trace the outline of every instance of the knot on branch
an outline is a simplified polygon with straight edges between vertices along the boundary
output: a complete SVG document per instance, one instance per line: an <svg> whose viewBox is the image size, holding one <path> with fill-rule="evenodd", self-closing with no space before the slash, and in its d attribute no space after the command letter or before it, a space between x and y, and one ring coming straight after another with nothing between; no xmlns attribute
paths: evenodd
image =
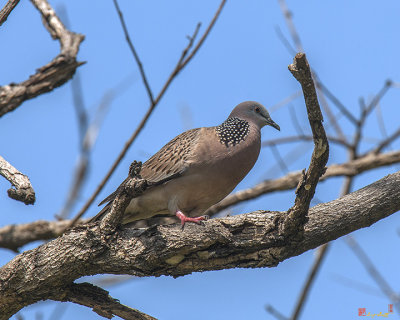
<svg viewBox="0 0 400 320"><path fill-rule="evenodd" d="M15 200L23 202L27 205L32 205L34 204L36 199L35 197L35 193L32 188L21 188L17 189L11 188L7 190L7 192L9 197Z"/></svg>

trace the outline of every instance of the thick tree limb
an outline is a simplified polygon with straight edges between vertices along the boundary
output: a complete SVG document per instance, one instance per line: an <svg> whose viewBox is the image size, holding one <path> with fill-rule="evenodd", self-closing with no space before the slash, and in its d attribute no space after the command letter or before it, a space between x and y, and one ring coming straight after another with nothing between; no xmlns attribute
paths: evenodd
<svg viewBox="0 0 400 320"><path fill-rule="evenodd" d="M65 220L61 221L36 221L31 223L15 225L11 225L0 228L0 248L7 248L16 251L25 244L35 241L52 239L61 235L63 231L69 224L71 220ZM208 210L207 214L212 216L224 209L243 201L247 201L272 192L294 189L301 177L301 172L292 172L285 176L274 180L267 180L259 184L252 188L239 191L229 196L219 203ZM327 172L319 179L322 181L337 176L354 176L366 171L400 162L400 151L395 151L381 154L377 154L371 153L359 159L342 164L334 164L328 167ZM83 224L86 220L78 222Z"/></svg>
<svg viewBox="0 0 400 320"><path fill-rule="evenodd" d="M240 267L248 268L276 266L280 262L314 248L358 229L366 227L400 210L400 171L386 177L360 190L333 201L315 206L309 210L308 219L304 227L304 234L300 241L281 238L279 232L280 222L283 213L259 211L227 218L205 221L204 226L190 225L182 231L179 225L157 226L146 229L123 229L111 237L104 237L104 232L96 225L79 226L60 237L35 249L22 253L0 269L0 307L3 311L1 319L6 319L23 307L49 297L49 288L56 290L82 276L102 273L135 275L140 277L165 275L180 276L194 272L225 269Z"/></svg>
<svg viewBox="0 0 400 320"><path fill-rule="evenodd" d="M251 188L239 191L227 197L207 210L205 214L212 216L225 209L238 203L256 198L262 195L278 191L289 190L295 188L302 176L302 172L292 172L280 178L272 180L266 180ZM363 172L377 168L394 164L400 162L400 151L394 151L381 154L376 154L372 152L360 158L341 164L334 164L328 167L324 175L319 179L322 181L335 176L355 176Z"/></svg>
<svg viewBox="0 0 400 320"><path fill-rule="evenodd" d="M76 68L84 63L76 61L76 58L80 44L84 39L83 35L68 31L57 16L55 12L46 0L31 0L34 6L38 9L42 16L44 25L54 39L60 40L61 53L46 65L38 69L37 72L28 79L18 84L12 83L6 86L0 87L0 117L9 112L14 110L26 100L31 99L41 94L49 92L67 82L74 75Z"/></svg>
<svg viewBox="0 0 400 320"><path fill-rule="evenodd" d="M10 182L16 189L10 188L7 192L9 197L16 200L21 201L28 205L29 204L34 204L35 200L35 193L33 188L28 177L19 171L9 163L2 157L0 155L0 174Z"/></svg>
<svg viewBox="0 0 400 320"><path fill-rule="evenodd" d="M11 12L16 6L19 2L21 0L9 0L5 5L0 12L0 26L6 21L8 17Z"/></svg>
<svg viewBox="0 0 400 320"><path fill-rule="evenodd" d="M54 294L51 294L50 299L58 301L71 302L92 308L92 310L101 316L110 319L114 316L118 316L124 319L133 320L156 320L156 319L135 309L133 309L120 303L117 299L112 298L107 291L91 284L87 283L76 284L72 282L72 284L64 287Z"/></svg>

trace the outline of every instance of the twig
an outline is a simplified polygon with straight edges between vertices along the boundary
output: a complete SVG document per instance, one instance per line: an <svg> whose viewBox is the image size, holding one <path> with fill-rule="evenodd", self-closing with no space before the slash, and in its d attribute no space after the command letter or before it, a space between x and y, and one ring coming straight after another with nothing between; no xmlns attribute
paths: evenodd
<svg viewBox="0 0 400 320"><path fill-rule="evenodd" d="M299 53L295 56L293 64L289 65L289 70L296 79L301 84L307 110L308 117L314 140L314 149L308 170L301 179L296 190L296 197L294 206L289 210L282 228L282 234L295 234L296 230L303 228L310 203L314 195L316 187L320 178L325 172L325 166L328 160L329 154L329 144L322 123L323 119L309 65L304 53Z"/></svg>
<svg viewBox="0 0 400 320"><path fill-rule="evenodd" d="M300 134L302 135L284 137L271 140L267 140L262 142L262 147L267 147L273 145L289 143L303 141L313 141L313 137L310 135ZM350 144L346 142L346 141L336 137L332 136L327 136L327 138L330 143L334 143L344 147L349 148Z"/></svg>
<svg viewBox="0 0 400 320"><path fill-rule="evenodd" d="M385 81L384 85L380 91L378 93L372 100L368 106L367 105L365 112L367 116L376 106L377 106L380 101L388 91L392 85L392 81L389 79Z"/></svg>
<svg viewBox="0 0 400 320"><path fill-rule="evenodd" d="M357 124L358 121L351 113L327 87L322 83L320 79L316 82L317 87L329 98L344 116L350 121L354 124Z"/></svg>
<svg viewBox="0 0 400 320"><path fill-rule="evenodd" d="M10 188L7 192L9 197L15 200L21 201L25 203L26 205L30 204L34 204L35 200L35 193L33 188L28 177L19 171L9 163L2 157L0 155L0 174L12 184L16 189Z"/></svg>
<svg viewBox="0 0 400 320"><path fill-rule="evenodd" d="M79 195L82 187L86 179L90 163L90 153L96 142L101 124L104 118L106 112L115 98L120 93L128 88L128 83L127 79L125 79L113 89L109 89L104 93L100 102L97 107L94 118L86 129L81 144L81 150L76 168L73 176L73 180L64 206L56 218L63 219L67 218Z"/></svg>
<svg viewBox="0 0 400 320"><path fill-rule="evenodd" d="M285 0L278 0L279 4L281 8L281 10L284 16L289 30L294 43L296 47L297 52L301 52L304 53L304 50L298 34L293 22L292 17L292 13L288 8L286 4Z"/></svg>
<svg viewBox="0 0 400 320"><path fill-rule="evenodd" d="M301 172L291 172L285 176L274 180L266 180L249 189L241 190L227 197L207 210L205 214L212 216L221 211L236 204L256 198L262 195L278 191L287 190L295 188L302 175ZM334 164L328 167L324 175L319 179L322 181L335 176L355 176L363 172L379 167L391 165L400 162L400 151L395 151L382 154L378 154L370 153L355 160L340 164Z"/></svg>
<svg viewBox="0 0 400 320"><path fill-rule="evenodd" d="M276 309L271 305L266 305L265 308L266 311L273 316L278 320L287 320L289 319L282 314Z"/></svg>
<svg viewBox="0 0 400 320"><path fill-rule="evenodd" d="M221 11L225 4L226 0L223 0L208 27L200 40L189 56L182 62L180 58L174 69L171 73L160 92L154 101L150 106L145 115L136 129L132 135L126 143L124 147L106 175L103 179L98 186L95 191L75 217L71 222L71 226L73 226L75 222L79 220L93 202L103 188L105 184L111 176L117 167L136 138L144 127L153 111L155 107L156 107L174 79L175 79L178 74L189 62L194 56L200 48L201 45L207 37L215 23L221 12ZM189 41L188 45L183 52L188 51L193 43L193 41Z"/></svg>
<svg viewBox="0 0 400 320"><path fill-rule="evenodd" d="M372 295L376 297L382 298L382 294L380 290L373 286L369 285L365 283L343 275L341 274L333 274L333 276L334 280L338 282L347 287L352 288L366 294Z"/></svg>
<svg viewBox="0 0 400 320"><path fill-rule="evenodd" d="M383 137L383 138L387 138L388 135L387 132L384 121L382 113L382 109L379 103L378 104L375 110L376 110L376 116L378 124L378 126L380 130Z"/></svg>
<svg viewBox="0 0 400 320"><path fill-rule="evenodd" d="M310 292L313 284L325 258L331 245L330 243L327 243L318 248L317 256L311 268L308 275L303 288L300 294L294 310L292 315L290 319L292 320L296 320L299 318L304 306ZM344 183L344 187L341 196L349 194L351 190L351 185L352 177L347 177Z"/></svg>
<svg viewBox="0 0 400 320"><path fill-rule="evenodd" d="M329 247L329 243L327 243L318 248L316 257L310 270L306 280L303 288L299 297L292 315L290 320L297 320L299 317L304 305L317 274L328 251Z"/></svg>
<svg viewBox="0 0 400 320"><path fill-rule="evenodd" d="M352 236L348 235L345 239L347 244L353 252L358 258L367 271L374 280L381 290L394 304L399 314L400 312L400 296L391 288L389 284L380 273L376 268L373 263L361 247L357 242Z"/></svg>
<svg viewBox="0 0 400 320"><path fill-rule="evenodd" d="M379 153L385 148L398 138L400 135L400 128L397 129L397 130L385 139L379 143L377 147L372 152Z"/></svg>
<svg viewBox="0 0 400 320"><path fill-rule="evenodd" d="M113 0L114 5L117 11L120 21L125 37L125 38L137 64L138 65L141 76L151 103L152 104L154 104L154 97L147 78L145 73L143 65L138 55L132 42L127 28L125 22L122 11L121 11L119 6L117 0Z"/></svg>
<svg viewBox="0 0 400 320"><path fill-rule="evenodd" d="M315 80L317 93L319 98L321 102L321 105L329 120L337 134L340 139L345 140L345 137L341 128L338 123L337 119L333 114L326 98L325 97L324 93L319 89L318 85L319 79L318 75L314 72L312 72L313 79Z"/></svg>
<svg viewBox="0 0 400 320"><path fill-rule="evenodd" d="M280 154L278 149L277 149L276 145L272 144L270 146L272 152L280 167L282 172L285 173L289 172L289 170L283 159Z"/></svg>
<svg viewBox="0 0 400 320"><path fill-rule="evenodd" d="M58 39L61 47L61 53L46 65L38 69L37 72L26 80L18 84L12 83L6 86L0 87L0 117L9 112L14 110L26 100L31 99L41 94L52 91L53 89L62 85L72 78L77 68L84 63L76 60L80 44L84 39L83 35L68 31L57 16L55 12L46 0L31 0L34 6L38 9L42 16L44 25L54 39Z"/></svg>
<svg viewBox="0 0 400 320"><path fill-rule="evenodd" d="M0 248L4 248L9 249L15 252L19 252L19 249L23 246L29 243L40 240L48 240L53 239L60 236L70 222L69 220L63 221L51 221L37 220L37 221L30 223L15 225L16 224L5 226L0 228ZM85 221L80 221L79 224L87 222Z"/></svg>
<svg viewBox="0 0 400 320"><path fill-rule="evenodd" d="M21 0L8 0L8 1L5 5L0 12L0 26L6 21L8 17L11 12L16 6L19 2Z"/></svg>
<svg viewBox="0 0 400 320"><path fill-rule="evenodd" d="M290 105L290 114L293 125L294 126L296 131L299 136L304 135L303 129L302 128L299 122L297 117L296 112L292 105Z"/></svg>
<svg viewBox="0 0 400 320"><path fill-rule="evenodd" d="M269 108L270 113L277 111L279 109L284 106L288 104L292 101L298 97L299 97L303 94L302 93L300 89L299 91L297 91L275 104L270 107Z"/></svg>
<svg viewBox="0 0 400 320"><path fill-rule="evenodd" d="M135 309L129 307L122 304L116 299L112 298L106 290L88 283L78 283L80 284L73 283L73 284L63 287L58 294L50 295L50 299L58 301L71 302L92 308L95 313L110 320L113 316L117 316L123 319L132 320L156 320L156 319Z"/></svg>

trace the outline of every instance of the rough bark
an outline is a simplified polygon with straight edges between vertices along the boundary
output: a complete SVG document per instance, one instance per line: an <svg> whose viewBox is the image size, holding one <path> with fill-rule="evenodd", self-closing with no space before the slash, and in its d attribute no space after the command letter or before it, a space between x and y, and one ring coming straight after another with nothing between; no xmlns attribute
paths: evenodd
<svg viewBox="0 0 400 320"><path fill-rule="evenodd" d="M28 205L29 204L34 204L35 200L35 193L33 188L28 177L19 171L4 159L4 158L0 156L0 174L5 178L12 184L14 188L10 188L7 192L9 197L16 200L21 201Z"/></svg>
<svg viewBox="0 0 400 320"><path fill-rule="evenodd" d="M272 267L286 259L300 254L358 229L366 227L400 210L400 171L386 177L362 189L336 200L315 206L309 210L308 219L304 227L303 237L300 241L282 237L278 232L284 213L259 211L227 218L213 219L205 222L203 226L190 225L182 231L179 225L159 226L141 230L135 229L123 229L112 235L105 236L98 224L79 226L60 237L35 249L22 253L0 269L0 308L5 319L24 307L43 299L52 299L52 295L60 288L82 276L102 273L117 274L129 274L141 277L167 275L176 277L196 272L241 267L245 268Z"/></svg>

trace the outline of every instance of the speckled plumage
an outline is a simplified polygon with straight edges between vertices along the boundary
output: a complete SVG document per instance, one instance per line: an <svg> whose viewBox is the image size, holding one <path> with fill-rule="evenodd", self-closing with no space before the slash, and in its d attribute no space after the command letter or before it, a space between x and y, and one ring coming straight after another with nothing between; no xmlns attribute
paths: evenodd
<svg viewBox="0 0 400 320"><path fill-rule="evenodd" d="M279 126L273 122L265 108L257 102L247 101L236 106L228 118L220 126L193 129L185 132L174 138L142 165L141 176L145 179L152 182L162 182L161 184L148 189L139 197L132 199L125 212L123 223L149 218L153 216L167 214L176 215L182 220L178 213L183 213L189 216L193 216L201 214L212 205L221 200L233 190L252 168L258 157L261 144L261 136L260 129L265 125L270 125L279 130ZM110 210L111 204L119 190L119 188L100 203L108 203L93 220L97 220Z"/></svg>
<svg viewBox="0 0 400 320"><path fill-rule="evenodd" d="M246 120L242 120L236 117L231 117L233 118L229 118L220 125L215 127L216 131L221 143L227 146L234 146L240 142L245 140L249 132L249 124Z"/></svg>

